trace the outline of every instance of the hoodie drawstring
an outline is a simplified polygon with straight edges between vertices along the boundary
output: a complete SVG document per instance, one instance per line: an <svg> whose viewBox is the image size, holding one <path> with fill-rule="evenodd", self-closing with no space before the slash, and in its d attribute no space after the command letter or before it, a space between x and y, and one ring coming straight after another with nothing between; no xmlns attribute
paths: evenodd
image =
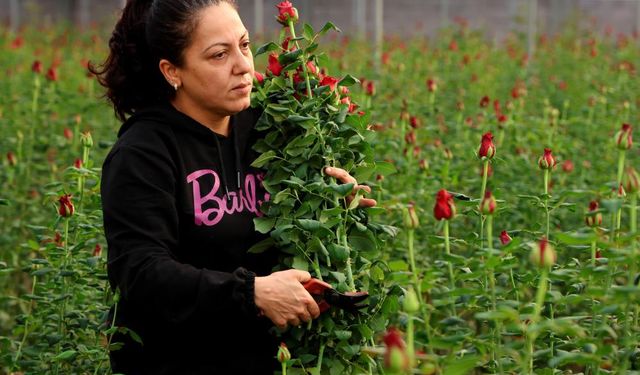
<svg viewBox="0 0 640 375"><path fill-rule="evenodd" d="M213 135L215 140L218 154L219 161L222 171L222 180L224 187L226 195L228 202L231 198L229 192L228 183L225 165L220 142L217 135ZM241 161L237 138L238 135L232 134L233 138L234 147L233 147L235 162L237 181L237 188L239 192L241 189L241 179L242 175L241 168Z"/></svg>

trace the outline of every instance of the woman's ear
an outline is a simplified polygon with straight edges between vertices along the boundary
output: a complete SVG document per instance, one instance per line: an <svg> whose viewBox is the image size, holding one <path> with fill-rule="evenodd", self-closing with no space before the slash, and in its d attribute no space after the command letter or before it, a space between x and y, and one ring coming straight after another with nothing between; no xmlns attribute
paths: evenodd
<svg viewBox="0 0 640 375"><path fill-rule="evenodd" d="M159 68L161 72L167 81L169 85L176 89L182 85L178 68L173 64L169 61L165 59L161 59L159 62Z"/></svg>

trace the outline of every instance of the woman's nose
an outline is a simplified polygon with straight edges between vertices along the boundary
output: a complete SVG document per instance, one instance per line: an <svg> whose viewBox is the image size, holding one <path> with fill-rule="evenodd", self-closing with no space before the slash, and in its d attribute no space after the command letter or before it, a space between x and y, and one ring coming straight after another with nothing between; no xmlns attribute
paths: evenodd
<svg viewBox="0 0 640 375"><path fill-rule="evenodd" d="M237 74L245 74L251 71L252 65L252 55L246 55L240 52L237 56L236 61L234 67L234 73Z"/></svg>

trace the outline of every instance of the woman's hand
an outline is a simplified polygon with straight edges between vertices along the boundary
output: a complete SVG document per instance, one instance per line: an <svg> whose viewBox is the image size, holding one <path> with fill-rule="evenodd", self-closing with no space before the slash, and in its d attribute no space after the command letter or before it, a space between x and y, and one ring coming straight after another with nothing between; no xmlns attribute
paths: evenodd
<svg viewBox="0 0 640 375"><path fill-rule="evenodd" d="M255 278L255 304L262 312L267 317L280 329L285 329L288 325L297 326L319 316L320 312L318 305L313 298L303 286L303 283L311 279L310 273L292 269L273 273L268 276Z"/></svg>
<svg viewBox="0 0 640 375"><path fill-rule="evenodd" d="M367 193L371 193L371 187L364 185L358 185L356 179L343 169L334 167L326 167L324 171L326 174L339 180L343 183L354 183L353 193L347 197L347 204L350 204L355 197L355 193L359 190L363 190ZM363 208L376 206L377 203L376 200L362 197L358 206Z"/></svg>

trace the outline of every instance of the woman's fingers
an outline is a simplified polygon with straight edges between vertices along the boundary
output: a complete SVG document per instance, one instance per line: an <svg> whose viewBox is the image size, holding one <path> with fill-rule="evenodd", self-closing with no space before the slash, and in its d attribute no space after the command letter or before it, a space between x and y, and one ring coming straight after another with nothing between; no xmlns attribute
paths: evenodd
<svg viewBox="0 0 640 375"><path fill-rule="evenodd" d="M340 168L334 167L326 167L324 172L328 175L333 177L337 179L343 183L353 183L354 185L353 191L354 193L360 190L364 190L367 194L371 194L371 188L366 185L358 185L356 179L352 176L345 170ZM377 206L377 202L373 199L361 198L357 206L364 208ZM352 195L346 198L349 204L353 199L355 195Z"/></svg>
<svg viewBox="0 0 640 375"><path fill-rule="evenodd" d="M356 179L349 174L346 170L340 168L334 167L326 167L324 172L328 175L338 179L339 180L343 183L352 183L357 184L357 183Z"/></svg>

